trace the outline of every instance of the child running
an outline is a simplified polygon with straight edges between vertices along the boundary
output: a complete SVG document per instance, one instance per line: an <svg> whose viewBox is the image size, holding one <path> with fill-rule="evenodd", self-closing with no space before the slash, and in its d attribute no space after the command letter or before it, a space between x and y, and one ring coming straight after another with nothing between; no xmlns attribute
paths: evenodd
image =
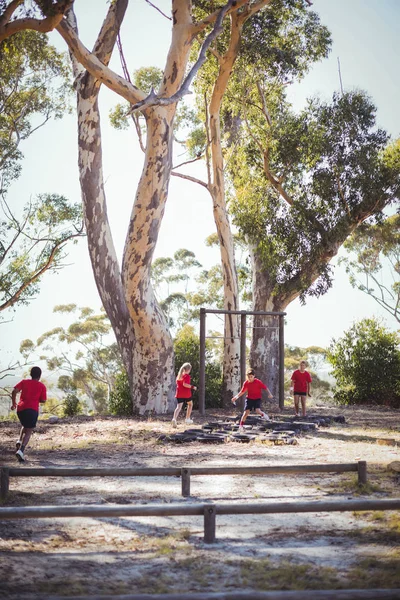
<svg viewBox="0 0 400 600"><path fill-rule="evenodd" d="M255 377L255 372L253 369L249 369L246 374L246 380L243 384L241 391L237 395L232 398L232 403L236 404L236 400L246 393L247 395L244 411L240 421L239 432L242 433L244 424L250 412L254 410L258 414L265 420L270 420L267 414L262 411L260 407L261 405L261 400L262 390L266 390L269 398L273 397L267 386L260 380Z"/></svg>
<svg viewBox="0 0 400 600"><path fill-rule="evenodd" d="M299 368L292 375L291 379L292 383L292 387L291 389L294 395L294 402L295 416L300 416L299 411L299 404L301 400L302 412L302 416L305 417L306 415L306 397L311 395L311 385L312 379L310 373L306 369L306 363L304 360L300 362Z"/></svg>
<svg viewBox="0 0 400 600"><path fill-rule="evenodd" d="M36 426L39 413L39 403L44 403L46 400L46 388L44 384L39 381L42 373L40 367L32 367L30 372L31 378L20 381L14 388L12 392L12 403L11 410L17 409L17 416L22 426L19 438L16 443L17 450L16 456L20 463L25 461L24 451ZM21 396L17 405L16 401L16 395L21 392Z"/></svg>
<svg viewBox="0 0 400 600"><path fill-rule="evenodd" d="M184 363L179 370L176 381L177 387L176 392L177 406L173 414L172 425L176 429L178 416L184 403L187 405L187 409L185 423L191 425L194 421L190 418L193 406L193 403L191 399L191 391L198 389L190 383L191 379L190 374L192 368L190 363Z"/></svg>

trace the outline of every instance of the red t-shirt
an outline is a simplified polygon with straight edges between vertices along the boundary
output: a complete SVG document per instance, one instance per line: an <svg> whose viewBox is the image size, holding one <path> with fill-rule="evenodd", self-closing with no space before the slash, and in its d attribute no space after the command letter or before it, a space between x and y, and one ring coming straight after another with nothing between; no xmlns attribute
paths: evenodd
<svg viewBox="0 0 400 600"><path fill-rule="evenodd" d="M261 399L262 391L268 388L260 379L255 378L254 381L251 382L247 380L244 382L240 393L247 391L247 399L252 400L256 400Z"/></svg>
<svg viewBox="0 0 400 600"><path fill-rule="evenodd" d="M187 388L182 384L185 383L190 384L191 379L189 374L185 373L187 374L184 374L181 380L177 379L176 380L177 387L175 397L181 399L187 399L191 398L191 388Z"/></svg>
<svg viewBox="0 0 400 600"><path fill-rule="evenodd" d="M27 409L33 409L39 412L39 402L45 402L47 397L46 392L46 386L38 380L28 379L20 381L20 382L13 388L21 392L20 398L17 407L17 412Z"/></svg>
<svg viewBox="0 0 400 600"><path fill-rule="evenodd" d="M291 379L294 383L294 393L299 392L307 393L307 384L312 382L312 379L310 373L306 371L302 372L300 370L296 370L292 375Z"/></svg>

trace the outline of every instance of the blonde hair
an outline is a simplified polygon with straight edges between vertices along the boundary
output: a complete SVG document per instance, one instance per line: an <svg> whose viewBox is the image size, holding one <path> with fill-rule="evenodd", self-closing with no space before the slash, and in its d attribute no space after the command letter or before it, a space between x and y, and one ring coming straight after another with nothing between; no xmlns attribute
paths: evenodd
<svg viewBox="0 0 400 600"><path fill-rule="evenodd" d="M186 372L190 371L192 367L190 363L184 363L179 370L177 377L177 380L181 380L184 372Z"/></svg>

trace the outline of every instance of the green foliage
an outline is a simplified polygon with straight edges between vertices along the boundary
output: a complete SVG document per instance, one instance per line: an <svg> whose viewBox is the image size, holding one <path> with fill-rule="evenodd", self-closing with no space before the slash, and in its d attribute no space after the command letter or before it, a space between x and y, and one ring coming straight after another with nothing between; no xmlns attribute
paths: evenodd
<svg viewBox="0 0 400 600"><path fill-rule="evenodd" d="M12 181L19 176L22 154L17 146L51 118L60 118L69 108L68 103L70 95L70 67L65 54L57 52L55 48L49 44L47 35L31 31L25 31L16 34L0 43L0 150L1 192L5 192Z"/></svg>
<svg viewBox="0 0 400 600"><path fill-rule="evenodd" d="M82 407L79 399L76 394L69 393L65 398L63 402L63 416L70 417L78 415L82 413Z"/></svg>
<svg viewBox="0 0 400 600"><path fill-rule="evenodd" d="M183 363L188 362L192 365L192 371L191 375L194 385L198 387L200 351L200 342L199 337L195 332L193 327L189 325L185 325L177 334L174 341L175 359L175 370L177 375L179 369ZM206 407L215 408L222 406L222 371L220 363L215 360L212 344L208 344L209 340L206 340ZM198 391L192 393L194 407L198 408Z"/></svg>
<svg viewBox="0 0 400 600"><path fill-rule="evenodd" d="M21 172L23 155L19 148L21 143L52 118L60 118L69 108L70 70L66 55L58 52L49 43L46 35L31 31L25 31L14 35L0 43L0 266L0 311L23 304L27 304L39 292L42 275L47 271L56 271L62 268L66 242L83 234L81 204L70 204L65 197L55 194L41 194L25 205L20 214L14 212L7 201L6 195L10 186L19 176Z"/></svg>
<svg viewBox="0 0 400 600"><path fill-rule="evenodd" d="M352 286L369 295L400 323L400 215L394 215L375 224L365 223L358 227L344 245L347 251L355 254L355 261L350 256L340 259L346 266L346 271L349 275ZM390 272L390 278L386 273Z"/></svg>
<svg viewBox="0 0 400 600"><path fill-rule="evenodd" d="M117 344L110 338L112 329L107 316L103 310L100 314L95 314L93 310L87 307L78 307L74 304L55 306L54 312L70 315L77 317L68 327L57 327L42 334L35 344L30 340L24 340L20 346L20 351L26 359L34 352L41 352L41 359L46 361L48 370L62 373L58 380L58 387L67 394L74 394L78 392L90 400L90 407L99 413L107 412L107 407L109 392L113 385L115 376L121 369L122 363Z"/></svg>
<svg viewBox="0 0 400 600"><path fill-rule="evenodd" d="M125 371L120 371L116 376L110 395L109 402L109 412L114 415L119 416L133 416L133 405L129 387L128 377Z"/></svg>
<svg viewBox="0 0 400 600"><path fill-rule="evenodd" d="M46 271L56 272L63 266L63 262L66 256L65 248L68 241L82 235L82 216L80 204L70 204L65 197L54 194L40 194L36 200L24 207L22 214L19 218L12 213L4 197L0 195L0 311L20 305L26 305L39 292L41 279Z"/></svg>
<svg viewBox="0 0 400 600"><path fill-rule="evenodd" d="M400 406L400 355L398 334L389 331L375 319L365 319L354 324L344 335L341 339L333 341L328 351L327 357L333 368L333 374L336 379L336 387L334 391L334 397L340 404L353 404L374 403L382 405Z"/></svg>

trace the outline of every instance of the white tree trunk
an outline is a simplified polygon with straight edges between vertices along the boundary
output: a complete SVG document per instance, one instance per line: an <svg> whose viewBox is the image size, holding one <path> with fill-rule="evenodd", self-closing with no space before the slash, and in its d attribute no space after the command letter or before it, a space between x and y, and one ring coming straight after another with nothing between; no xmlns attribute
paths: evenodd
<svg viewBox="0 0 400 600"><path fill-rule="evenodd" d="M272 392L274 399L278 400L279 388L279 322L277 317L255 316L253 322L254 326L252 336L250 351L250 366L255 369L257 377L264 381ZM250 248L250 254L252 266L252 273L253 281L252 285L253 303L253 311L281 311L282 309L275 306L272 295L273 287L263 267L262 262L255 249Z"/></svg>

